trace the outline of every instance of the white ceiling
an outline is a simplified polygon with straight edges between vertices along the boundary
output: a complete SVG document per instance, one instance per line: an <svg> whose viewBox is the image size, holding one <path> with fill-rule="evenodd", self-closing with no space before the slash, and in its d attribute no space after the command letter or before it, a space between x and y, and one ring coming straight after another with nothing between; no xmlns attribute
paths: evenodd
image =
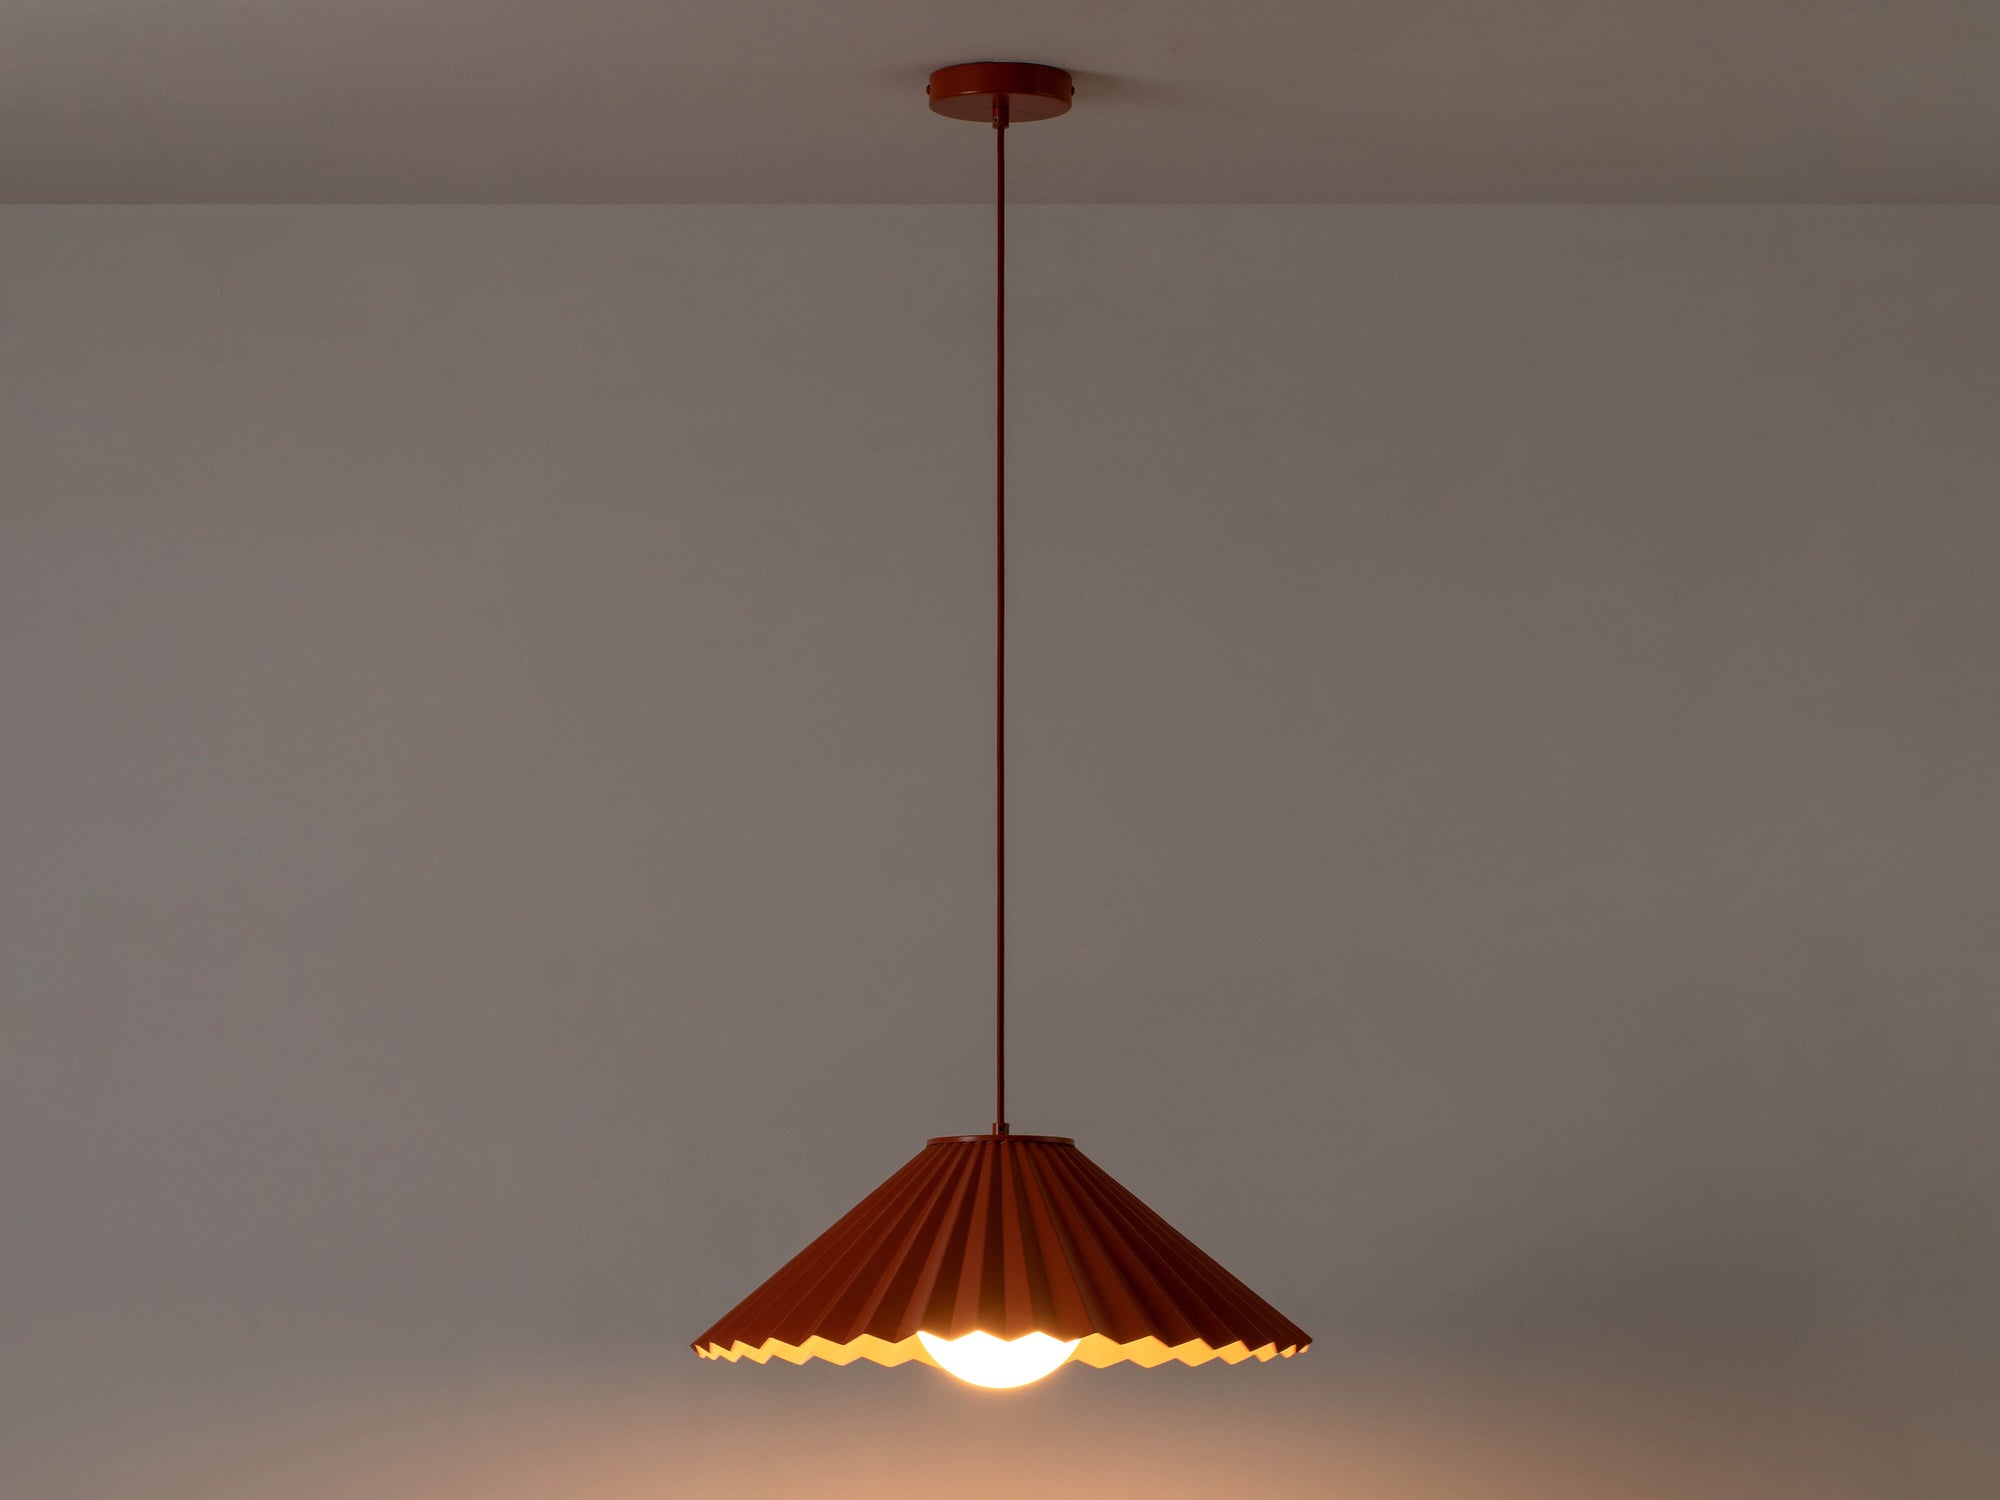
<svg viewBox="0 0 2000 1500"><path fill-rule="evenodd" d="M0 197L10 201L425 202L931 202L981 198L988 188L978 136L925 114L921 84L931 67L988 56L1053 62L1080 74L1075 114L1015 135L1021 198L1078 202L1983 202L2000 198L2000 2L1985 0L1175 0L353 0L0 0Z"/></svg>

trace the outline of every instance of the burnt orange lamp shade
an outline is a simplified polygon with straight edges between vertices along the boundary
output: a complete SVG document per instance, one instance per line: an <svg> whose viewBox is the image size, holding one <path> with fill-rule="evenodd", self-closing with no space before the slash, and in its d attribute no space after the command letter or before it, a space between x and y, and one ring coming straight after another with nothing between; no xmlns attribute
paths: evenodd
<svg viewBox="0 0 2000 1500"><path fill-rule="evenodd" d="M934 1138L909 1162L694 1342L703 1358L902 1364L912 1360L939 1366L978 1385L1022 1385L1070 1358L1101 1367L1128 1360L1143 1366L1287 1357L1309 1346L1309 1337L1088 1159L1067 1137L996 1135Z"/></svg>

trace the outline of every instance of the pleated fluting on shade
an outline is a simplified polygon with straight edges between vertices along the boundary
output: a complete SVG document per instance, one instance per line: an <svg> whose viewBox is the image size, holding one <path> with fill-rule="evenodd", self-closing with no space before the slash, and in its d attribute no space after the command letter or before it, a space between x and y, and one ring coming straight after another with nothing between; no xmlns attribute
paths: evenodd
<svg viewBox="0 0 2000 1500"><path fill-rule="evenodd" d="M954 1339L978 1330L1008 1340L1033 1332L1081 1342L1074 1358L1098 1366L1129 1360L1145 1365L1288 1356L1307 1347L1310 1338L1083 1155L1068 1138L1024 1136L939 1137L694 1342L703 1358L904 1362L932 1363L915 1334Z"/></svg>

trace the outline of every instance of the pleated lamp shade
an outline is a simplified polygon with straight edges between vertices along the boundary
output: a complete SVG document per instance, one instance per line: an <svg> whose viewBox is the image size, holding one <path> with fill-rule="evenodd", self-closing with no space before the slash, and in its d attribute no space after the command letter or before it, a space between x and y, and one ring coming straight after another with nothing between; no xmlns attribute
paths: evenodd
<svg viewBox="0 0 2000 1500"><path fill-rule="evenodd" d="M952 1341L977 1332L1011 1342L1033 1333L1076 1344L1072 1358L1099 1367L1129 1360L1142 1366L1287 1357L1308 1347L1309 1337L1061 1137L991 1135L934 1138L910 1161L694 1342L703 1358L767 1360L938 1364L918 1335Z"/></svg>

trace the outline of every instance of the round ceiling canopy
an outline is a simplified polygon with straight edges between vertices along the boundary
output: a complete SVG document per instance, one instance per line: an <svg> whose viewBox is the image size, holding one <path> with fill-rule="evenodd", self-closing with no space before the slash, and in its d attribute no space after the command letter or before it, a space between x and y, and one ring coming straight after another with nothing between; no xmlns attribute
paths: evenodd
<svg viewBox="0 0 2000 1500"><path fill-rule="evenodd" d="M1033 63L988 61L949 66L932 72L927 89L931 110L947 117L984 124L994 121L996 105L1005 101L1007 122L1016 124L1048 119L1069 112L1074 91L1071 75L1061 68Z"/></svg>

